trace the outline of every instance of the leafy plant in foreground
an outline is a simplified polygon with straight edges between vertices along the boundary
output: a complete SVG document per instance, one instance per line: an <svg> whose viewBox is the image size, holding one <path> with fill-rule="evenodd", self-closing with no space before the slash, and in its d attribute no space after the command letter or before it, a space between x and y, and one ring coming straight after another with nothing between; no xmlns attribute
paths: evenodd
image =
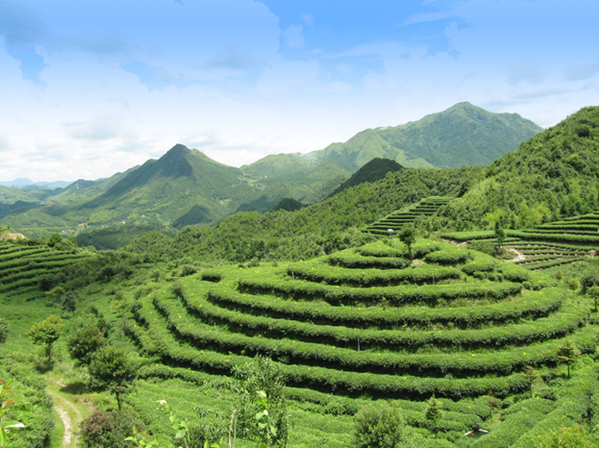
<svg viewBox="0 0 600 449"><path fill-rule="evenodd" d="M14 398L8 399L9 392L13 390L10 387L11 381L4 383L4 380L0 380L0 447L5 447L5 434L9 428L21 428L26 427L21 423L16 421L8 420L5 421L4 415L8 412L8 405L16 400Z"/></svg>
<svg viewBox="0 0 600 449"><path fill-rule="evenodd" d="M244 436L267 447L285 447L288 437L288 418L286 400L283 392L285 385L285 378L280 365L265 357L257 356L253 361L236 366L232 370L235 377L240 380L238 391L241 395L241 402L238 414L238 421Z"/></svg>

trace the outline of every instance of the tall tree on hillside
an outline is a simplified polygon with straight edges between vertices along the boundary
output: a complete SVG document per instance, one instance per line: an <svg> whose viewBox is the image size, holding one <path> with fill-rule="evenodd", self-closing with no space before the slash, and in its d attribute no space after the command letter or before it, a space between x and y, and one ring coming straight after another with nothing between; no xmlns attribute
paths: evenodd
<svg viewBox="0 0 600 449"><path fill-rule="evenodd" d="M563 363L567 365L568 371L568 378L570 378L570 369L572 364L578 359L582 352L579 350L574 342L570 340L566 340L564 343L557 348L557 358Z"/></svg>
<svg viewBox="0 0 600 449"><path fill-rule="evenodd" d="M97 351L106 344L106 339L104 333L100 330L98 326L87 324L68 337L68 349L72 358L76 360L78 364L85 365L89 365Z"/></svg>
<svg viewBox="0 0 600 449"><path fill-rule="evenodd" d="M54 315L52 315L40 322L33 325L29 331L27 331L26 336L32 339L33 343L39 345L45 345L49 363L52 359L52 347L55 341L59 339L64 325L61 318Z"/></svg>
<svg viewBox="0 0 600 449"><path fill-rule="evenodd" d="M411 260L412 256L411 246L416 242L417 232L415 228L412 223L411 223L404 226L401 230L398 235L399 239L407 246L408 250L408 255Z"/></svg>
<svg viewBox="0 0 600 449"><path fill-rule="evenodd" d="M74 313L77 309L77 298L76 294L72 291L68 291L61 299L62 307L62 309L68 312L72 312L73 316L75 314Z"/></svg>
<svg viewBox="0 0 600 449"><path fill-rule="evenodd" d="M92 385L98 388L110 391L116 396L119 410L122 410L121 397L130 391L133 386L135 379L136 367L129 353L124 349L108 345L104 345L93 356L89 369L90 374L92 377Z"/></svg>

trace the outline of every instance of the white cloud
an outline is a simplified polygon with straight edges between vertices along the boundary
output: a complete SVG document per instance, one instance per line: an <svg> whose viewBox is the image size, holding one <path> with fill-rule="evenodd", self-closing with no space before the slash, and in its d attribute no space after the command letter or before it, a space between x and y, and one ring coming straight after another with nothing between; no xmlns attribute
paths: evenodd
<svg viewBox="0 0 600 449"><path fill-rule="evenodd" d="M342 74L347 74L351 72L352 72L352 68L349 65L345 64L338 64L336 67L337 70Z"/></svg>
<svg viewBox="0 0 600 449"><path fill-rule="evenodd" d="M383 57L398 56L406 54L410 49L410 47L399 42L387 41L377 41L379 42L364 44L353 48L342 53L336 56L378 56Z"/></svg>
<svg viewBox="0 0 600 449"><path fill-rule="evenodd" d="M307 61L288 61L280 57L276 62L267 68L258 80L258 88L260 92L287 92L294 89L310 87L316 80L320 72L320 64L315 58Z"/></svg>
<svg viewBox="0 0 600 449"><path fill-rule="evenodd" d="M303 26L291 24L283 31L282 36L284 38L286 45L290 48L304 48Z"/></svg>
<svg viewBox="0 0 600 449"><path fill-rule="evenodd" d="M313 15L309 13L305 13L301 15L300 20L310 26L314 26L316 20L315 19Z"/></svg>

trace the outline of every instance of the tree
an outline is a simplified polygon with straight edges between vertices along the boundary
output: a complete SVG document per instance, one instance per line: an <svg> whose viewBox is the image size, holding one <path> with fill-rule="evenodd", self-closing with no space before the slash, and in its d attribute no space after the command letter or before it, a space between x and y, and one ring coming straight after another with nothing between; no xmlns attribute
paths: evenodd
<svg viewBox="0 0 600 449"><path fill-rule="evenodd" d="M413 225L414 224L406 224L401 230L398 235L399 239L407 246L409 259L412 259L412 255L411 248L412 244L414 244L416 240L417 232Z"/></svg>
<svg viewBox="0 0 600 449"><path fill-rule="evenodd" d="M427 402L427 408L425 413L425 417L432 427L436 434L436 427L438 422L442 419L443 413L441 408L443 404L435 398L434 394Z"/></svg>
<svg viewBox="0 0 600 449"><path fill-rule="evenodd" d="M72 291L71 290L65 294L61 299L62 309L68 312L72 312L73 316L75 311L77 308L77 298L76 294Z"/></svg>
<svg viewBox="0 0 600 449"><path fill-rule="evenodd" d="M406 425L405 421L401 414L400 408L394 402L391 406L389 403L379 403L375 404L370 404L362 408L354 417L355 425L353 436L353 446L363 448L384 448L404 446L410 447L414 436L414 432L412 428Z"/></svg>
<svg viewBox="0 0 600 449"><path fill-rule="evenodd" d="M494 236L496 240L497 248L499 255L502 251L502 247L503 247L506 236L505 232L501 225L499 221L498 220L495 224L495 229Z"/></svg>
<svg viewBox="0 0 600 449"><path fill-rule="evenodd" d="M119 410L122 410L121 399L122 395L128 393L133 386L135 379L136 366L133 362L129 353L124 349L108 345L105 345L94 353L89 367L89 371L92 378L92 386L109 391L115 395L117 400Z"/></svg>
<svg viewBox="0 0 600 449"><path fill-rule="evenodd" d="M88 365L90 364L95 353L97 351L106 344L106 339L104 333L96 326L89 324L87 324L71 335L68 339L68 349L72 358L76 360L81 365Z"/></svg>
<svg viewBox="0 0 600 449"><path fill-rule="evenodd" d="M29 331L27 331L26 336L32 339L33 343L37 345L45 345L49 363L52 359L52 347L54 342L60 338L61 332L64 326L61 318L54 315L51 315L43 321L42 321L33 325Z"/></svg>
<svg viewBox="0 0 600 449"><path fill-rule="evenodd" d="M47 244L50 247L54 247L62 241L62 240L61 236L57 233L55 233L50 236L50 237Z"/></svg>
<svg viewBox="0 0 600 449"><path fill-rule="evenodd" d="M8 320L5 318L0 318L0 343L5 343L9 335L10 328L10 324Z"/></svg>
<svg viewBox="0 0 600 449"><path fill-rule="evenodd" d="M527 366L527 367L523 373L522 373L525 380L529 386L530 390L532 390L533 386L537 381L541 379L541 376L539 371L535 369L531 366Z"/></svg>
<svg viewBox="0 0 600 449"><path fill-rule="evenodd" d="M562 362L566 364L568 368L568 378L570 378L570 370L571 366L578 358L581 354L581 351L577 347L574 342L570 340L566 340L564 343L557 348L557 358Z"/></svg>

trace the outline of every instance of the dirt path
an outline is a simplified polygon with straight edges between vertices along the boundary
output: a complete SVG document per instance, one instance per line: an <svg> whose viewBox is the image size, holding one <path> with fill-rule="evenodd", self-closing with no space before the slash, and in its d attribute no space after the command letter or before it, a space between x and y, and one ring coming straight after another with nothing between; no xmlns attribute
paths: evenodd
<svg viewBox="0 0 600 449"><path fill-rule="evenodd" d="M81 394L54 378L50 376L45 379L48 381L47 393L52 397L55 409L59 415L64 427L64 432L62 438L61 448L74 448L78 447L78 438L77 433L79 429L79 424L85 417L91 413L91 406L87 401L83 400L86 396Z"/></svg>
<svg viewBox="0 0 600 449"><path fill-rule="evenodd" d="M521 261L526 259L526 256L521 252L517 250L513 247L507 247L509 246L505 247L505 248L516 253L517 255L516 257L509 260L504 260L504 262L514 262Z"/></svg>

